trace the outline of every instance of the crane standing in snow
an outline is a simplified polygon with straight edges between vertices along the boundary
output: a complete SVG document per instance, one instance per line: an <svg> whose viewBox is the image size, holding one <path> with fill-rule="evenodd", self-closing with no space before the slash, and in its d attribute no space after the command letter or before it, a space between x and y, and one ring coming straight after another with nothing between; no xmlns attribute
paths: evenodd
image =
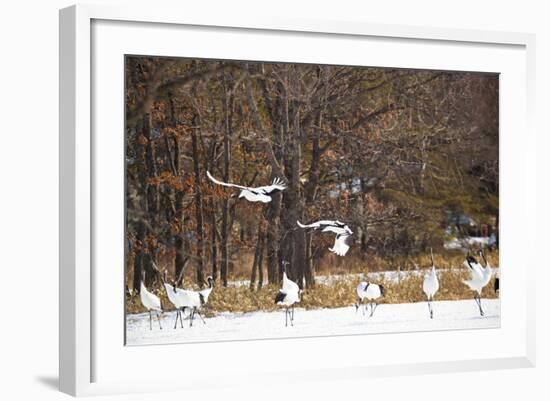
<svg viewBox="0 0 550 401"><path fill-rule="evenodd" d="M291 325L293 326L294 316L294 304L300 301L300 297L301 291L296 283L290 280L287 275L286 271L286 267L289 263L283 260L283 279L282 286L275 298L275 304L285 306L285 327L289 326L288 325L288 320L290 316Z"/></svg>
<svg viewBox="0 0 550 401"><path fill-rule="evenodd" d="M164 285L169 301L173 304L176 309L176 319L174 329L177 327L178 318L183 329L183 313L186 309L190 309L190 326L192 326L194 315L197 313L205 325L206 323L198 309L202 307L208 302L208 299L214 287L214 281L212 276L208 276L207 281L207 288L197 291L188 290L177 288L175 283L168 283L166 279L166 271L164 271L163 280Z"/></svg>
<svg viewBox="0 0 550 401"><path fill-rule="evenodd" d="M283 182L280 178L275 178L271 185L258 187L248 187L235 184L227 183L215 179L207 170L206 174L209 179L216 184L221 185L227 187L232 187L236 188L241 189L239 196L239 198L245 197L244 198L251 202L256 202L269 203L272 199L272 195L284 190L286 187Z"/></svg>
<svg viewBox="0 0 550 401"><path fill-rule="evenodd" d="M184 291L178 288L177 289L175 282L172 284L167 282L166 277L166 270L163 276L163 282L168 299L173 304L176 309L176 321L175 319L174 330L177 326L178 319L180 320L181 328L183 328L183 323L182 312L184 309L183 300L178 296L178 292Z"/></svg>
<svg viewBox="0 0 550 401"><path fill-rule="evenodd" d="M145 272L143 272L140 287L140 299L143 306L148 310L149 314L150 326L150 330L152 330L152 311L156 312L159 324L160 329L162 329L161 320L162 311L161 304L159 297L152 293L153 292L148 291L144 283L145 279Z"/></svg>
<svg viewBox="0 0 550 401"><path fill-rule="evenodd" d="M384 289L383 285L370 283L368 280L360 282L356 288L356 292L358 297L358 301L355 305L357 311L360 305L363 304L363 314L365 314L369 306L363 301L367 300L371 308L370 317L372 317L378 305L378 299L384 296Z"/></svg>
<svg viewBox="0 0 550 401"><path fill-rule="evenodd" d="M432 249L430 249L430 253L432 265L430 272L425 275L423 283L423 290L427 297L427 301L429 310L430 318L433 319L433 311L431 303L433 299L434 295L435 295L439 288L439 281L436 272L435 264L434 262Z"/></svg>
<svg viewBox="0 0 550 401"><path fill-rule="evenodd" d="M481 317L485 315L481 305L481 294L484 287L491 281L492 271L490 264L485 258L484 251L480 249L479 253L485 262L486 266L482 267L474 257L470 255L467 256L464 262L464 266L469 269L471 276L470 280L463 280L463 283L467 285L471 290L478 294L473 296L478 306Z"/></svg>
<svg viewBox="0 0 550 401"><path fill-rule="evenodd" d="M345 223L335 220L321 220L308 224L303 224L297 221L297 225L302 228L311 229L314 231L320 230L322 232L331 232L336 234L335 242L333 247L328 249L332 252L340 256L345 256L350 247L347 243L348 238L353 234L352 230Z"/></svg>

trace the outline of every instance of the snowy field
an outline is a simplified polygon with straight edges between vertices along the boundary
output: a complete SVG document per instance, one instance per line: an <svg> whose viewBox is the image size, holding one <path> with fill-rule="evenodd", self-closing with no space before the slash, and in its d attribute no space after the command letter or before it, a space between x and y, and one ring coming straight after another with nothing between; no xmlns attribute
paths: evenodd
<svg viewBox="0 0 550 401"><path fill-rule="evenodd" d="M184 329L179 326L174 330L175 312L166 312L162 320L163 330L159 329L158 322L154 316L153 330L149 329L149 313L127 315L127 345L141 345L238 340L360 334L388 333L439 330L496 328L500 326L500 303L498 299L483 299L482 303L485 313L484 317L480 316L474 299L458 301L438 301L433 303L434 319L429 319L427 304L423 302L404 304L380 304L373 317L363 316L361 309L356 313L354 306L344 308L307 310L296 308L294 326L285 327L285 315L283 311L275 312L225 313L206 319L206 325L197 316L193 323L193 327L189 327L189 320L184 318Z"/></svg>

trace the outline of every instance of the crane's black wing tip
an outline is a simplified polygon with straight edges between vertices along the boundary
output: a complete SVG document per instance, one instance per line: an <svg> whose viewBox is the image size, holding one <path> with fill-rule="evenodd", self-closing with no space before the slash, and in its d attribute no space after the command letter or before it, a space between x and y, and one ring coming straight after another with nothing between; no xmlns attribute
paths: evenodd
<svg viewBox="0 0 550 401"><path fill-rule="evenodd" d="M275 298L275 304L279 303L280 302L284 301L286 294L280 291L279 292Z"/></svg>

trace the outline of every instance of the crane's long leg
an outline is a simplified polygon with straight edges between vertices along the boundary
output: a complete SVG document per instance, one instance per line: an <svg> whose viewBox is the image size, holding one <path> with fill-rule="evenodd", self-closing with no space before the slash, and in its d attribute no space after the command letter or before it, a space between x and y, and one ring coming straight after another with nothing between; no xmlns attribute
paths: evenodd
<svg viewBox="0 0 550 401"><path fill-rule="evenodd" d="M289 326L288 325L288 308L286 308L285 311L285 327Z"/></svg>
<svg viewBox="0 0 550 401"><path fill-rule="evenodd" d="M179 315L180 310L178 309L176 309L176 318L174 326L174 329L176 329Z"/></svg>
<svg viewBox="0 0 550 401"><path fill-rule="evenodd" d="M431 320L433 317L433 312L431 303L432 299L431 297L429 299L428 297L428 302L427 302L430 316Z"/></svg>
<svg viewBox="0 0 550 401"><path fill-rule="evenodd" d="M199 316L204 324L206 324L206 323L202 315L198 309L196 312Z"/></svg>
<svg viewBox="0 0 550 401"><path fill-rule="evenodd" d="M160 329L162 330L161 317L161 313L157 312L157 316L159 324Z"/></svg>
<svg viewBox="0 0 550 401"><path fill-rule="evenodd" d="M481 316L484 316L484 312L481 305L481 300L480 295L476 295L478 296L474 296L474 300L475 300L478 306L480 313Z"/></svg>
<svg viewBox="0 0 550 401"><path fill-rule="evenodd" d="M150 330L152 330L152 315L151 310L149 310L150 326Z"/></svg>
<svg viewBox="0 0 550 401"><path fill-rule="evenodd" d="M371 317L373 315L379 304L375 301L374 303L374 307L371 313Z"/></svg>
<svg viewBox="0 0 550 401"><path fill-rule="evenodd" d="M478 304L481 317L482 316L486 315L485 314L482 308L481 303L481 299L479 295L478 297Z"/></svg>
<svg viewBox="0 0 550 401"><path fill-rule="evenodd" d="M295 308L293 304L292 306L292 309L291 322L295 321L294 320L294 312Z"/></svg>
<svg viewBox="0 0 550 401"><path fill-rule="evenodd" d="M193 308L190 313L190 327L192 327L193 323L194 316L195 312L195 308Z"/></svg>

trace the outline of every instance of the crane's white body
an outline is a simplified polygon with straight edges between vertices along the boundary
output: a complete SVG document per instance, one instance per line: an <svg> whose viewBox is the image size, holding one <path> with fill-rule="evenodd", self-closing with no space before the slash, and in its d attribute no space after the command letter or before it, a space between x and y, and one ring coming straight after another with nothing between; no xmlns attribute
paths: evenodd
<svg viewBox="0 0 550 401"><path fill-rule="evenodd" d="M380 287L378 284L374 284L366 282L361 282L356 289L358 297L363 301L365 299L369 300L369 301L378 299L382 296L382 292Z"/></svg>
<svg viewBox="0 0 550 401"><path fill-rule="evenodd" d="M468 280L463 280L463 283L467 285L471 290L476 291L480 296L484 287L490 282L492 275L492 270L488 261L485 267L475 261L469 261L465 259L464 266L469 269L472 277Z"/></svg>
<svg viewBox="0 0 550 401"><path fill-rule="evenodd" d="M154 310L152 311L162 312L161 303L160 298L151 292L147 290L142 280L140 287L140 299L143 306L149 311Z"/></svg>
<svg viewBox="0 0 550 401"><path fill-rule="evenodd" d="M345 256L350 247L347 243L347 240L353 233L349 226L342 222L335 220L321 220L308 224L303 224L299 221L297 221L297 225L302 228L308 229L319 230L322 232L331 232L336 234L334 245L329 250L339 256Z"/></svg>
<svg viewBox="0 0 550 401"><path fill-rule="evenodd" d="M142 279L140 286L140 299L143 306L147 309L149 313L150 323L150 328L152 331L152 316L151 312L154 311L157 313L160 328L162 329L161 319L160 315L162 314L162 310L160 298L151 292L147 290L147 289Z"/></svg>
<svg viewBox="0 0 550 401"><path fill-rule="evenodd" d="M335 240L334 244L332 248L329 248L329 250L339 256L343 256L347 253L350 248L350 246L346 243L348 237L349 239L349 235L343 234L338 234L335 238Z"/></svg>
<svg viewBox="0 0 550 401"><path fill-rule="evenodd" d="M346 224L337 220L321 220L308 224L302 224L301 222L297 221L298 226L302 228L313 228L314 230L321 229L322 232L333 232L339 234L347 232L352 235L352 232Z"/></svg>
<svg viewBox="0 0 550 401"><path fill-rule="evenodd" d="M471 276L470 280L463 280L463 283L467 285L471 290L476 292L477 294L474 298L478 306L481 317L485 315L481 305L481 294L484 287L490 282L492 275L492 270L490 265L488 261L486 260L482 251L480 251L480 255L484 258L486 265L484 268L474 257L468 255L464 262L464 266L469 269Z"/></svg>
<svg viewBox="0 0 550 401"><path fill-rule="evenodd" d="M270 196L260 193L255 193L245 189L240 192L239 197L239 198L243 198L243 197L247 200L251 202L258 202L267 203L271 202L272 198Z"/></svg>
<svg viewBox="0 0 550 401"><path fill-rule="evenodd" d="M175 287L171 284L165 282L165 289L168 297L171 303L177 308L182 308L189 307L200 306L200 299L199 292L190 290L187 290Z"/></svg>
<svg viewBox="0 0 550 401"><path fill-rule="evenodd" d="M174 306L176 309L176 318L174 328L174 330L177 326L178 319L180 319L181 327L183 328L182 310L183 310L185 306L185 302L181 295L182 290L169 283L164 282L165 291L169 300Z"/></svg>
<svg viewBox="0 0 550 401"><path fill-rule="evenodd" d="M280 305L289 307L300 301L299 292L289 291L291 292L288 292L284 293L284 298L280 301L277 302L277 305Z"/></svg>
<svg viewBox="0 0 550 401"><path fill-rule="evenodd" d="M283 279L281 291L286 292L284 293L294 292L298 293L299 291L299 287L296 283L289 279L286 273L287 272L283 272Z"/></svg>
<svg viewBox="0 0 550 401"><path fill-rule="evenodd" d="M433 311L431 303L433 299L439 288L439 281L436 273L436 269L432 258L432 267L430 271L425 275L423 283L423 292L426 293L430 318L433 318Z"/></svg>
<svg viewBox="0 0 550 401"><path fill-rule="evenodd" d="M356 288L356 291L359 301L356 305L356 309L358 309L360 304L363 304L363 314L366 314L367 304L363 301L367 300L371 307L371 311L370 316L373 316L374 312L378 305L377 300L383 296L383 289L381 285L370 283L367 281L361 281Z"/></svg>
<svg viewBox="0 0 550 401"><path fill-rule="evenodd" d="M177 309L176 315L176 319L174 327L176 329L178 318L180 319L181 326L183 329L182 312L186 308L190 310L190 326L192 326L195 313L198 313L204 324L205 322L198 310L207 303L213 288L213 281L211 277L208 278L209 283L209 287L200 291L187 290L178 288L171 284L165 282L164 284L167 295L170 301Z"/></svg>
<svg viewBox="0 0 550 401"><path fill-rule="evenodd" d="M178 309L179 309L185 306L182 298L181 297L181 291L183 291L184 290L178 288L171 284L165 282L164 285L167 296L170 302Z"/></svg>
<svg viewBox="0 0 550 401"><path fill-rule="evenodd" d="M207 171L206 174L209 179L216 184L221 185L227 187L231 187L241 189L239 196L239 198L244 198L251 202L256 202L269 203L272 199L271 195L280 191L283 191L286 187L281 179L277 178L273 180L272 184L267 186L253 187L248 187L235 184L222 182L216 179Z"/></svg>
<svg viewBox="0 0 550 401"><path fill-rule="evenodd" d="M423 283L423 291L426 295L430 302L439 289L439 281L437 276L436 271L435 265L433 265L429 272L425 275Z"/></svg>
<svg viewBox="0 0 550 401"><path fill-rule="evenodd" d="M203 305L207 303L208 301L209 296L211 293L213 289L213 287L211 286L207 288L200 291L199 292L199 293L202 297L203 301Z"/></svg>
<svg viewBox="0 0 550 401"><path fill-rule="evenodd" d="M285 325L288 326L288 317L290 316L291 325L293 325L294 315L294 304L300 302L300 291L299 287L296 283L289 279L285 270L283 273L283 279L282 286L277 295L275 299L275 303L285 307ZM292 307L292 311L288 310Z"/></svg>

